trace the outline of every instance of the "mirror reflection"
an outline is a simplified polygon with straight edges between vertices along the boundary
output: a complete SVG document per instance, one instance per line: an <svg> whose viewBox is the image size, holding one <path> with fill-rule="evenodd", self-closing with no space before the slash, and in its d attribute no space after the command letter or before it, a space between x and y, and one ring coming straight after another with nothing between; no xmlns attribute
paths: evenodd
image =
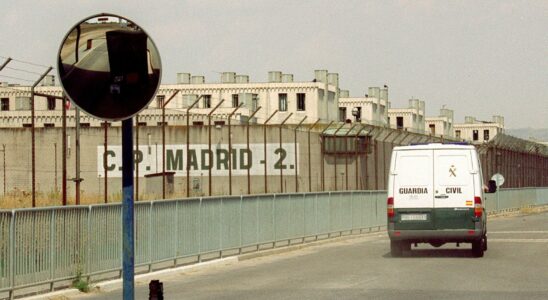
<svg viewBox="0 0 548 300"><path fill-rule="evenodd" d="M122 17L110 15L101 15L92 17L78 24L70 30L60 47L58 61L58 70L61 83L67 95L79 108L96 117L109 120L122 120L130 117L144 109L153 97L159 85L161 73L161 64L158 50L147 34L136 24L129 20Z"/></svg>

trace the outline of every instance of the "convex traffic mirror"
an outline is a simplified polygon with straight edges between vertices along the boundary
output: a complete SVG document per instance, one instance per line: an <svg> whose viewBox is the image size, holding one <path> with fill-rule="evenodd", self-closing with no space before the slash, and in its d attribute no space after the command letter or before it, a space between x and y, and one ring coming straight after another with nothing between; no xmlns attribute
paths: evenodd
<svg viewBox="0 0 548 300"><path fill-rule="evenodd" d="M153 98L159 86L161 75L161 62L158 50L152 40L140 26L124 17L108 14L101 14L92 16L77 24L69 31L62 43L58 55L58 71L61 84L67 96L82 110L91 115L104 120L117 121L130 118L146 107Z"/></svg>

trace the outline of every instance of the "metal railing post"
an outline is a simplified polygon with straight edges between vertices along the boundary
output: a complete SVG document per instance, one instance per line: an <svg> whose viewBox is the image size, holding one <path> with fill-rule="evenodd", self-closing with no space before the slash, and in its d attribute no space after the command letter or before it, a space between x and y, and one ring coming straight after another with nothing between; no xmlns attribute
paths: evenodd
<svg viewBox="0 0 548 300"><path fill-rule="evenodd" d="M199 200L199 206L198 231L198 262L201 262L202 244L202 226L203 222L202 207L202 197L200 197Z"/></svg>
<svg viewBox="0 0 548 300"><path fill-rule="evenodd" d="M9 254L9 279L10 283L9 298L10 300L14 298L15 278L15 250L16 237L15 234L15 222L16 214L14 210L11 211L10 229L9 233L10 237L9 238L10 243L9 248L10 253Z"/></svg>
<svg viewBox="0 0 548 300"><path fill-rule="evenodd" d="M133 154L134 158L135 177L135 186L134 193L135 201L139 201L139 162L140 164L139 157L139 116L137 113L135 116L135 153ZM136 156L137 159L135 159Z"/></svg>
<svg viewBox="0 0 548 300"><path fill-rule="evenodd" d="M50 292L54 291L53 290L54 284L54 228L55 209L51 211L50 220L50 234L49 238L50 246L50 279L49 277L50 283Z"/></svg>
<svg viewBox="0 0 548 300"><path fill-rule="evenodd" d="M243 253L242 252L243 242L243 223L243 213L242 209L243 203L243 197L244 196L240 195L240 207L239 211L240 217L239 231L240 235L239 240L239 254Z"/></svg>
<svg viewBox="0 0 548 300"><path fill-rule="evenodd" d="M67 148L66 122L67 106L67 99L63 96L62 115L62 157L63 155L62 164L62 205L65 206L67 205ZM106 185L105 188L106 190Z"/></svg>
<svg viewBox="0 0 548 300"><path fill-rule="evenodd" d="M152 266L153 260L152 252L153 238L152 229L153 209L154 201L151 201L149 207L148 233L148 237L149 242L148 245L149 259L148 270L149 274L152 270Z"/></svg>
<svg viewBox="0 0 548 300"><path fill-rule="evenodd" d="M91 245L90 240L91 232L91 214L92 206L88 205L87 211L86 209L87 215L86 238L87 245L86 256L86 273L89 274L91 273ZM90 278L88 274L88 282L90 281L89 278Z"/></svg>
<svg viewBox="0 0 548 300"><path fill-rule="evenodd" d="M108 203L108 174L107 161L108 141L108 124L109 124L106 120L103 124L104 128L104 149L103 158L104 178L104 203Z"/></svg>

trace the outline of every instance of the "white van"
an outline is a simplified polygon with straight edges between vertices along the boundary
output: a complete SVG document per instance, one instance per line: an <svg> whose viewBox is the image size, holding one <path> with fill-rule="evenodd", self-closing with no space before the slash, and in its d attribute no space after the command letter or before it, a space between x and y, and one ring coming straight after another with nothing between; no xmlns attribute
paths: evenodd
<svg viewBox="0 0 548 300"><path fill-rule="evenodd" d="M471 145L453 144L427 144L419 145L395 147L392 154L387 192L388 196L387 203L388 231L392 256L400 256L404 250L411 250L411 244L418 243L429 243L437 248L448 242L461 243L472 243L472 251L475 257L481 257L487 248L486 225L486 215L483 203L483 184L481 167L475 147ZM493 182L489 182L489 192L493 192L496 188Z"/></svg>

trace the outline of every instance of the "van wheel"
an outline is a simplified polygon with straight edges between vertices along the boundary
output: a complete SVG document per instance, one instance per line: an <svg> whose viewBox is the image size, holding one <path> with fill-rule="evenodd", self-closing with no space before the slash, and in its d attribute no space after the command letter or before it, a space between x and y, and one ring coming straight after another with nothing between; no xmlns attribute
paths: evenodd
<svg viewBox="0 0 548 300"><path fill-rule="evenodd" d="M484 246L483 249L485 251L487 251L487 236L484 236L483 239L484 240L483 245Z"/></svg>
<svg viewBox="0 0 548 300"><path fill-rule="evenodd" d="M397 257L402 256L403 252L403 242L399 241L390 241L390 246L391 256L393 257Z"/></svg>
<svg viewBox="0 0 548 300"><path fill-rule="evenodd" d="M483 257L484 253L485 245L484 238L480 238L479 240L476 240L472 242L472 252L474 256L475 257Z"/></svg>

